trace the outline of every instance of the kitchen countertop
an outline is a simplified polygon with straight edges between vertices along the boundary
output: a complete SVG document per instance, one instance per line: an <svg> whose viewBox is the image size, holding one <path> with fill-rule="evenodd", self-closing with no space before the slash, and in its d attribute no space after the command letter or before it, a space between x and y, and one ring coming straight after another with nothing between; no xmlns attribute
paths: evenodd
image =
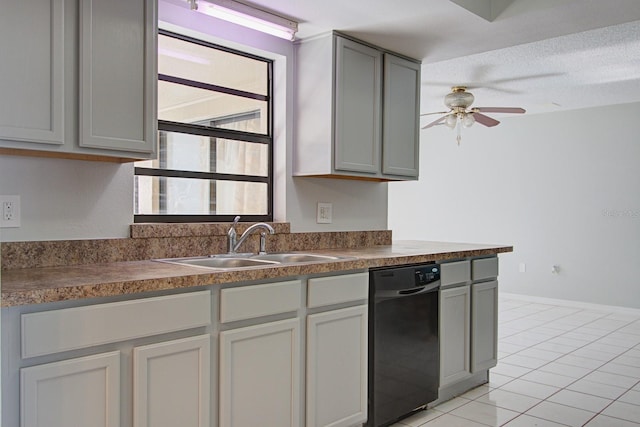
<svg viewBox="0 0 640 427"><path fill-rule="evenodd" d="M2 294L1 306L5 307L90 298L134 294L153 291L176 289L305 275L372 268L377 267L491 255L514 251L512 246L420 241L397 241L390 245L373 246L360 248L302 251L308 253L350 257L342 260L254 267L249 268L216 270L152 261L136 261L6 270L1 272Z"/></svg>

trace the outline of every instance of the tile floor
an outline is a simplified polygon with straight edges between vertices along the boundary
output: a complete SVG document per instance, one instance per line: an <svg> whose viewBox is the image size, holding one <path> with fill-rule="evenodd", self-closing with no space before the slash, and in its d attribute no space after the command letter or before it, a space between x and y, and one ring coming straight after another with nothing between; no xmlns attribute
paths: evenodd
<svg viewBox="0 0 640 427"><path fill-rule="evenodd" d="M501 296L499 308L499 363L490 372L490 382L438 406L396 423L393 427L472 427L493 426L526 427L586 426L591 427L640 427L640 311L616 311L606 306L586 309L568 305L560 301L537 303L518 298L513 295Z"/></svg>

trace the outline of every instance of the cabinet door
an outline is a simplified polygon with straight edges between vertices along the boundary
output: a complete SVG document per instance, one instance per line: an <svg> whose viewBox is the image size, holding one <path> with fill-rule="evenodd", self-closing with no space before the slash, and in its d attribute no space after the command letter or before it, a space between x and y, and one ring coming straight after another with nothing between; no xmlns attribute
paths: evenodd
<svg viewBox="0 0 640 427"><path fill-rule="evenodd" d="M440 387L444 386L470 376L470 285L448 289L440 290Z"/></svg>
<svg viewBox="0 0 640 427"><path fill-rule="evenodd" d="M472 284L472 305L471 310L472 320L471 325L472 331L471 372L475 372L488 369L497 365L497 346L498 338L497 334L498 314L498 281L494 281Z"/></svg>
<svg viewBox="0 0 640 427"><path fill-rule="evenodd" d="M384 57L384 101L383 108L382 169L382 173L417 178L419 161L419 120L420 86L420 64L386 53Z"/></svg>
<svg viewBox="0 0 640 427"><path fill-rule="evenodd" d="M35 0L33 1L2 1L0 16L0 114L0 139L55 144L64 144L64 59L65 55L64 40L64 0Z"/></svg>
<svg viewBox="0 0 640 427"><path fill-rule="evenodd" d="M210 335L194 337L138 347L133 349L134 393L133 407L134 417L134 427L209 427L210 385Z"/></svg>
<svg viewBox="0 0 640 427"><path fill-rule="evenodd" d="M280 321L220 332L220 370L219 374L220 394L219 414L220 418L220 427L247 427L251 426L272 427L299 426L300 386L300 321L295 319Z"/></svg>
<svg viewBox="0 0 640 427"><path fill-rule="evenodd" d="M95 427L118 427L120 423L120 352L113 352L30 367L21 369L21 427L67 427L72 426Z"/></svg>
<svg viewBox="0 0 640 427"><path fill-rule="evenodd" d="M79 108L80 130L80 146L147 153L153 152L155 148L156 108L156 0L80 0L80 104Z"/></svg>
<svg viewBox="0 0 640 427"><path fill-rule="evenodd" d="M367 415L367 306L358 306L308 316L307 323L307 418L306 427L330 426L334 427L354 425L366 421Z"/></svg>
<svg viewBox="0 0 640 427"><path fill-rule="evenodd" d="M381 86L382 54L378 50L340 37L336 37L335 102L335 133L334 138L335 160L335 170L365 172L375 174L379 172L380 166L381 118Z"/></svg>

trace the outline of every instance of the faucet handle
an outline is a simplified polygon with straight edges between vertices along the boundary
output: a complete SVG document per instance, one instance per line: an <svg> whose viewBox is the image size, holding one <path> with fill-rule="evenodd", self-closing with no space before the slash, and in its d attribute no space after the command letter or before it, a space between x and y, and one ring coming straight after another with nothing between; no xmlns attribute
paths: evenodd
<svg viewBox="0 0 640 427"><path fill-rule="evenodd" d="M259 250L259 255L263 255L266 254L266 239L267 233L263 231L263 232L260 233Z"/></svg>
<svg viewBox="0 0 640 427"><path fill-rule="evenodd" d="M235 217L233 221L233 227L235 227L238 223L241 218L242 217L238 215L238 216Z"/></svg>

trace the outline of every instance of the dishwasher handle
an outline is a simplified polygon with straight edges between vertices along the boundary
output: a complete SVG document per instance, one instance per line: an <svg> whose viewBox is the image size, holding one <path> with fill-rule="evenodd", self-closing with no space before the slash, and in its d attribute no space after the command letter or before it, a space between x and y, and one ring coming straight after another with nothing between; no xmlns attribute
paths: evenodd
<svg viewBox="0 0 640 427"><path fill-rule="evenodd" d="M381 299L388 299L406 297L437 291L438 291L440 286L440 282L438 281L425 286L413 288L398 290L383 290L375 291L375 296L376 300Z"/></svg>

